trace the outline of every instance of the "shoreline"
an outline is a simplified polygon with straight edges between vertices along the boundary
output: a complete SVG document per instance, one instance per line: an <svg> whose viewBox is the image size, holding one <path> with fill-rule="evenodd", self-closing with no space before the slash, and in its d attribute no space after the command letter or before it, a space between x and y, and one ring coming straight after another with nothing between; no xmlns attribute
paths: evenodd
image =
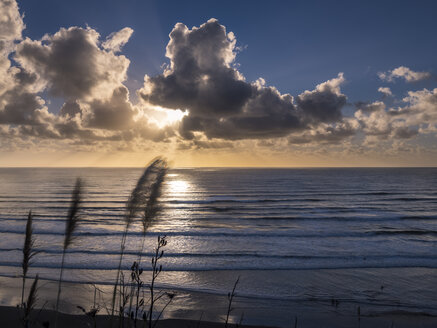
<svg viewBox="0 0 437 328"><path fill-rule="evenodd" d="M156 325L156 327L161 328L197 327L202 328L216 328L223 327L225 323L194 320L184 319L162 319ZM58 327L63 328L69 328L92 327L94 323L92 318L85 316L87 315L59 313ZM3 328L16 328L21 326L20 315L21 309L16 307L0 306L0 326ZM46 309L36 309L32 311L31 318L32 323L31 327L44 327L44 324L49 323L49 327L54 327L55 311ZM110 315L97 315L95 318L97 327L108 327L110 320ZM229 327L256 328L277 328L272 326L237 325L232 323L227 325ZM138 327L143 327L143 323L140 319L139 322ZM129 321L127 317L124 320L125 324ZM118 319L113 322L117 323Z"/></svg>
<svg viewBox="0 0 437 328"><path fill-rule="evenodd" d="M237 296L232 304L233 310L228 322L237 324L243 316L242 327L265 327L286 328L295 327L296 316L299 328L348 328L352 327L367 328L379 327L383 328L392 327L406 327L418 326L428 328L437 327L437 314L411 310L404 307L398 307L393 302L392 307L383 313L363 302L352 303L342 300L337 304L331 304L335 299L322 301L315 299L288 302L283 300L259 300ZM178 292L172 303L164 312L158 325L164 327L197 327L201 317L203 328L224 327L227 307L227 298L222 295L188 292L183 293ZM111 293L111 286L97 286L103 288L94 300L94 286L64 282L61 297L60 309L68 322L76 322L76 327L87 327L87 323L92 322L78 309L78 305L88 310L94 305L100 308L97 316L102 323L96 327L105 327L108 300L107 295ZM19 303L20 287L21 279L17 278L0 278L0 327L19 327L18 311L15 305ZM41 314L49 318L53 312L57 285L55 281L42 281L38 289L37 309L44 308ZM358 307L360 307L360 317L358 317ZM39 309L33 312L38 313Z"/></svg>
<svg viewBox="0 0 437 328"><path fill-rule="evenodd" d="M406 313L401 311L379 315L369 315L358 317L335 315L334 313L328 314L319 314L291 317L288 327L311 328L348 328L352 327L367 328L380 328L394 327L398 328L417 327L423 327L427 328L435 327L437 323L437 317L419 313ZM224 322L204 321L201 317L197 320L191 319L184 319L178 318L162 319L155 325L159 328L179 328L184 327L191 328L214 328L225 327ZM60 312L59 315L59 328L68 328L94 327L94 322L92 318L82 314L69 314ZM0 326L3 328L14 328L22 326L20 315L21 309L10 306L0 306ZM34 309L31 314L31 327L53 327L55 315L55 311L47 309ZM108 327L110 320L110 316L105 314L95 316L95 327ZM250 325L233 323L229 323L228 328L278 328L277 326L269 325ZM139 321L138 327L142 327L142 320ZM128 317L124 319L125 325L128 321Z"/></svg>

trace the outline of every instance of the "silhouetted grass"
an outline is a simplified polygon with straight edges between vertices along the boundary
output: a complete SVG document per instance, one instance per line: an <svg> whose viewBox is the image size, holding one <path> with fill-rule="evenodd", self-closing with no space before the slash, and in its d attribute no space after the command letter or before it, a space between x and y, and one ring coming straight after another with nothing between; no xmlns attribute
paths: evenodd
<svg viewBox="0 0 437 328"><path fill-rule="evenodd" d="M65 259L66 251L71 244L73 240L74 236L73 234L78 224L80 219L78 214L80 209L82 188L82 181L78 178L75 185L72 195L71 203L66 221L66 224L64 237L63 250L61 264L60 274L58 282L58 289L55 309L56 313L55 324L55 328L57 327L58 321L59 304L63 277Z"/></svg>
<svg viewBox="0 0 437 328"><path fill-rule="evenodd" d="M29 211L26 225L25 238L22 253L23 251L22 269L23 273L22 282L22 286L21 305L23 305L24 300L25 284L29 267L31 263L31 260L36 253L34 249L34 244L32 224L33 219L31 211Z"/></svg>
<svg viewBox="0 0 437 328"><path fill-rule="evenodd" d="M150 190L144 211L142 219L143 233L140 247L138 252L139 254L138 261L133 264L136 266L136 272L132 274L132 286L129 310L129 315L134 317L134 326L136 327L139 308L140 297L139 278L138 273L143 270L140 267L142 258L142 254L144 250L145 238L148 229L158 214L161 209L159 205L158 200L161 194L161 188L168 169L165 161L162 160L156 163L155 170L155 177L153 182L151 185ZM131 315L133 297L136 301L135 306L135 313ZM138 288L134 288L135 285Z"/></svg>
<svg viewBox="0 0 437 328"><path fill-rule="evenodd" d="M119 263L118 261L117 274L113 291L111 307L111 319L114 315L115 308L116 306L117 290L119 282L122 263L125 249L125 245L128 232L130 226L139 213L144 211L144 213L148 211L153 210L154 206L147 210L148 204L150 200L150 196L153 188L151 182L154 176L158 175L162 166L166 167L166 163L162 158L157 158L151 162L137 182L137 183L130 196L127 202L124 218L125 226L121 241L120 250ZM143 229L144 233L150 223L146 224L144 218L146 215L145 213L143 219ZM153 216L149 216L147 221L150 221ZM112 321L111 326L112 328Z"/></svg>
<svg viewBox="0 0 437 328"><path fill-rule="evenodd" d="M175 294L163 291L156 291L156 281L163 268L160 262L164 254L163 248L167 245L166 236L159 236L157 242L151 262L152 266L150 283L148 287L149 297L147 301L144 295L144 283L142 279L143 270L140 266L145 244L145 237L148 229L161 210L158 200L161 194L161 189L168 169L165 160L158 158L151 162L139 179L126 204L124 219L125 227L121 242L117 276L112 297L112 307L107 310L110 315L110 326L112 327L115 316L116 300L118 295L118 315L120 327L124 327L126 306L130 300L128 317L131 321L129 327L137 327L137 319L142 316L144 328L155 328L164 311L172 301ZM55 311L55 328L58 326L59 307L63 278L66 253L75 238L74 233L80 221L79 213L81 208L82 196L82 181L77 179L73 192L66 222L60 271L59 275ZM37 286L39 278L37 274L29 291L26 303L24 300L25 284L32 257L37 253L34 249L34 241L32 231L33 216L29 210L26 228L25 240L23 247L23 260L22 264L23 276L21 303L23 310L22 321L25 328L30 328L30 314L37 301ZM126 281L125 276L121 269L128 229L140 212L142 214L141 221L143 232L140 248L138 254L138 260L133 263L130 274L131 286ZM92 320L92 327L97 328L96 316L100 309L100 305L96 305L96 295L94 295L94 304L88 312L83 306L77 306L84 314ZM237 286L240 280L239 276L228 296L228 305L225 323L225 328L229 328L229 321ZM132 311L133 299L135 303ZM241 315L240 324L243 318Z"/></svg>
<svg viewBox="0 0 437 328"><path fill-rule="evenodd" d="M240 277L238 277L233 287L232 292L228 293L228 306L226 318L225 323L225 328L228 328L229 316L233 309L232 307L232 303L236 293L235 293L237 285L238 285Z"/></svg>
<svg viewBox="0 0 437 328"><path fill-rule="evenodd" d="M25 328L29 328L30 326L30 316L31 312L34 308L37 300L37 291L38 275L36 275L36 276L29 292L28 297L26 303L23 303L24 313L23 319L23 324Z"/></svg>

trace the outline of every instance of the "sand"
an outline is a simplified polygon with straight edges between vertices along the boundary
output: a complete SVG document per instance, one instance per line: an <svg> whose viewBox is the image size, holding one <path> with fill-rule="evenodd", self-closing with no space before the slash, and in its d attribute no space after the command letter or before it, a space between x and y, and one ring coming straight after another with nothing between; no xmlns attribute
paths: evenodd
<svg viewBox="0 0 437 328"><path fill-rule="evenodd" d="M180 328L184 327L203 328L213 328L224 327L224 323L202 322L192 320L170 319L166 319L164 320L160 320L156 325L157 328ZM84 315L75 315L60 313L58 320L58 328L65 328L94 327L94 323L92 319ZM22 322L20 319L21 310L13 307L0 307L0 327L5 328L16 328L22 326ZM48 322L50 327L54 327L55 312L51 310L33 310L31 327L44 327ZM110 317L106 315L98 315L96 318L96 327L109 327L110 321ZM124 327L131 327L127 318L124 322ZM143 327L143 322L139 321L136 327ZM255 326L242 326L240 327L255 328ZM118 322L114 322L114 326L118 327ZM236 327L232 323L229 327Z"/></svg>
<svg viewBox="0 0 437 328"><path fill-rule="evenodd" d="M356 310L341 303L337 308L327 304L323 306L316 301L312 302L287 304L286 302L278 302L268 301L268 306L264 307L254 306L251 300L237 297L234 310L230 318L230 322L239 322L242 313L244 312L243 327L281 327L294 328L297 316L297 328L378 328L437 327L437 317L424 313L416 313L397 311L378 313L368 311L365 304L361 304L361 315L359 319ZM226 297L221 296L187 293L189 294L178 294L172 307L167 308L156 327L180 327L205 328L224 327L224 323L227 306ZM94 327L92 320L81 314L77 307L78 304L88 309L92 306L93 298L93 289L86 285L78 284L64 283L62 295L60 321L59 327ZM20 312L14 305L20 303L20 279L0 277L0 328L21 327ZM56 282L41 281L38 296L37 309L32 312L32 319L36 322L30 327L42 327L45 321L53 322L54 311L53 310L57 286ZM102 300L96 300L102 309L97 317L97 327L108 327L108 317L104 308ZM106 286L109 293L112 287ZM45 309L40 311L41 306ZM199 322L201 316L203 321Z"/></svg>
<svg viewBox="0 0 437 328"><path fill-rule="evenodd" d="M357 317L353 317L330 315L315 315L311 317L302 317L297 319L297 327L302 328L322 328L357 327L362 328L419 327L435 327L437 324L437 318L421 314L412 315L400 312L376 317L361 317L359 321ZM215 328L224 327L224 322L209 322L196 320L176 319L165 319L158 322L156 328ZM0 328L13 328L22 327L22 323L20 317L21 310L15 307L2 306L0 309ZM94 322L89 318L84 315L77 315L60 313L59 318L59 328L67 328L94 327ZM55 312L52 310L41 310L35 309L32 314L32 323L30 327L54 327L54 320ZM109 316L105 315L98 315L96 318L96 327L109 327ZM241 328L266 328L269 326L256 326L242 325ZM294 320L290 320L290 327L296 327ZM134 327L128 325L128 321L126 318L124 327ZM143 322L139 322L137 327L143 327ZM239 327L235 324L231 324L227 327ZM50 326L43 326L48 322Z"/></svg>

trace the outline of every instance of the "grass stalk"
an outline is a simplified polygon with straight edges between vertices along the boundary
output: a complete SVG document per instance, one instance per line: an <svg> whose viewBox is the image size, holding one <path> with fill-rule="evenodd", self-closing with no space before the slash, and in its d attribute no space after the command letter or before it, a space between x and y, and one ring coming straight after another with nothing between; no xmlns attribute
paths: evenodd
<svg viewBox="0 0 437 328"><path fill-rule="evenodd" d="M122 237L120 249L120 255L117 270L117 274L114 286L112 298L110 326L112 327L114 314L116 305L117 291L124 254L126 241L129 228L135 218L141 210L147 206L147 197L150 191L150 181L154 174L156 174L157 169L165 162L163 159L157 158L151 162L140 177L127 202L124 218L125 224L125 228Z"/></svg>
<svg viewBox="0 0 437 328"><path fill-rule="evenodd" d="M61 288L63 277L64 268L66 251L71 244L74 238L74 232L78 225L80 218L78 214L80 209L82 188L82 182L78 177L72 194L72 198L66 222L65 232L64 237L63 250L61 264L60 274L58 282L58 287L56 303L55 309L56 313L55 320L55 328L57 328L58 320L59 308L59 304L61 292Z"/></svg>
<svg viewBox="0 0 437 328"><path fill-rule="evenodd" d="M237 286L239 282L240 277L239 276L234 284L234 285L231 293L228 293L228 305L227 314L225 322L225 328L228 328L229 316L233 309L232 307L232 303L234 298L236 294L235 291Z"/></svg>
<svg viewBox="0 0 437 328"><path fill-rule="evenodd" d="M32 224L33 218L31 211L29 211L26 225L25 238L23 249L22 272L23 270L22 285L21 306L23 306L24 298L25 286L27 275L28 270L31 263L31 260L36 253L34 249L33 250L34 244Z"/></svg>
<svg viewBox="0 0 437 328"><path fill-rule="evenodd" d="M152 259L152 276L151 283L149 287L150 291L150 304L148 314L148 328L154 328L153 321L153 313L156 300L154 293L155 292L154 287L155 289L155 282L157 278L162 271L162 265L157 266L159 261L165 252L161 249L167 245L166 236L158 236L158 244L155 249L155 253Z"/></svg>
<svg viewBox="0 0 437 328"><path fill-rule="evenodd" d="M161 194L162 185L168 169L165 160L160 160L155 167L155 177L154 181L151 185L149 194L146 205L144 211L142 220L143 230L142 240L138 254L138 259L136 263L137 268L142 271L140 267L144 248L145 244L145 237L148 229L158 214L161 209L158 202L159 198ZM133 288L132 291L132 295L129 308L129 314L132 310L132 305L133 297L135 297L134 327L138 326L137 325L137 320L139 308L140 296L140 286L138 285L140 281L137 279L136 283L137 287L135 291L135 295L133 295Z"/></svg>
<svg viewBox="0 0 437 328"><path fill-rule="evenodd" d="M30 326L30 316L31 312L34 308L37 300L37 291L38 275L36 275L36 276L30 290L28 295L27 302L23 303L24 311L23 324L25 328L29 328Z"/></svg>

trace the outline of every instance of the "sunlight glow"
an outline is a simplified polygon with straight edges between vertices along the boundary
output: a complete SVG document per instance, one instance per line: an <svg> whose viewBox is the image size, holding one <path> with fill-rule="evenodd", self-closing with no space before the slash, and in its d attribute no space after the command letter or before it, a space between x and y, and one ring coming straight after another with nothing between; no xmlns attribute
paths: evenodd
<svg viewBox="0 0 437 328"><path fill-rule="evenodd" d="M152 106L147 113L147 115L158 127L162 128L169 125L172 125L182 120L184 116L188 115L188 111L183 111L179 109L169 109L158 106Z"/></svg>
<svg viewBox="0 0 437 328"><path fill-rule="evenodd" d="M187 192L190 188L191 187L189 183L187 181L181 180L174 180L168 182L168 187L171 193L183 193Z"/></svg>

